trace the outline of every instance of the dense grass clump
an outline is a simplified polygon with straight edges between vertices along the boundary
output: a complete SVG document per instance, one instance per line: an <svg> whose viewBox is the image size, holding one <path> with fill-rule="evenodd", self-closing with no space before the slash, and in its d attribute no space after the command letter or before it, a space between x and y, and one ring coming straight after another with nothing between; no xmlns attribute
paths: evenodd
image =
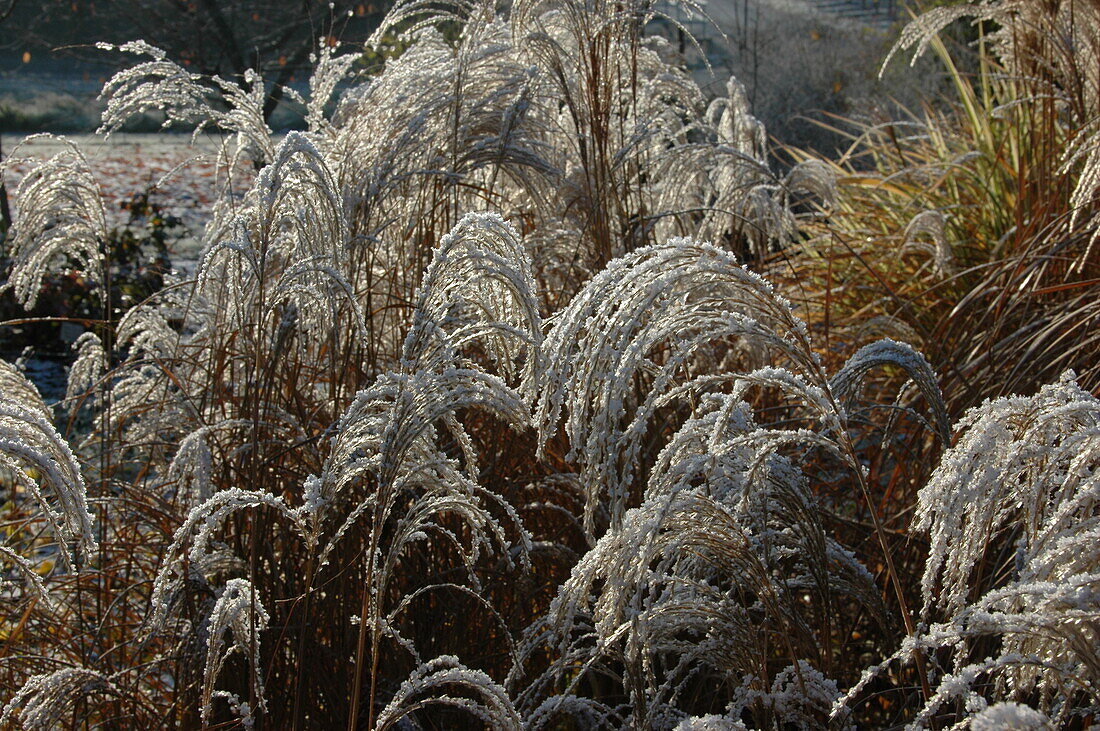
<svg viewBox="0 0 1100 731"><path fill-rule="evenodd" d="M1085 387L1095 392L1100 382L1094 334L1098 322L1097 187L1100 182L1100 74L1096 60L1100 51L1100 9L1090 2L1034 3L1000 2L941 8L911 23L895 51L933 54L942 64L954 93L904 119L845 125L852 145L839 160L825 161L844 189L826 225L815 228L795 270L813 282L815 318L840 335L866 329L868 320L917 342L943 375L945 392L956 415L987 397L1034 391L1072 367ZM975 19L978 55L974 74L962 73L951 48L936 35L948 22L967 15Z"/></svg>
<svg viewBox="0 0 1100 731"><path fill-rule="evenodd" d="M955 75L962 111L929 112L902 138L896 125L864 129L851 156L835 161L804 157L780 172L736 79L709 103L662 43L641 34L656 9L646 1L514 0L501 15L492 1L397 3L374 40L401 35L404 51L362 79L353 75L358 55L321 50L303 109L309 129L275 137L264 120L265 80L201 78L140 41L120 48L141 60L105 85L105 133L150 110L175 122L230 131L221 155L259 171L243 200L223 191L194 277L173 279L123 313L112 299L112 260L99 188L78 148L66 148L20 185L6 289L30 307L52 268L69 266L99 290L100 314L78 340L66 399L50 408L15 366L0 362L0 463L6 475L0 604L0 723L36 728L110 726L621 728L1084 727L1099 708L1100 420L1093 341L1097 171L1095 24L1076 24L1084 3L1051 9L989 2L969 10L1000 25L983 43L979 81ZM935 34L959 8L919 18L901 40L940 47Z"/></svg>

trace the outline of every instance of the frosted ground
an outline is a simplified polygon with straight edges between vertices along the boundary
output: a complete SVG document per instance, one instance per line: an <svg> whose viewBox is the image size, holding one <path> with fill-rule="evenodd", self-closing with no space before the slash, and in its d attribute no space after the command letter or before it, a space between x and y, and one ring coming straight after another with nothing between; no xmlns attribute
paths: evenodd
<svg viewBox="0 0 1100 731"><path fill-rule="evenodd" d="M108 139L92 134L66 136L82 149L100 184L110 227L125 225L128 215L120 206L135 194L151 190L151 201L163 207L165 213L179 217L187 232L170 253L177 265L185 268L197 258L202 229L208 219L218 186L223 183L228 169L217 157L222 137L205 133L193 141L190 134L136 134L118 133ZM62 143L54 137L37 135L26 137L9 135L4 138L5 154L11 156L6 182L13 204L18 204L16 191L22 176L38 161L46 159L61 150ZM252 169L245 164L233 168L231 183L234 190L245 190L252 180Z"/></svg>

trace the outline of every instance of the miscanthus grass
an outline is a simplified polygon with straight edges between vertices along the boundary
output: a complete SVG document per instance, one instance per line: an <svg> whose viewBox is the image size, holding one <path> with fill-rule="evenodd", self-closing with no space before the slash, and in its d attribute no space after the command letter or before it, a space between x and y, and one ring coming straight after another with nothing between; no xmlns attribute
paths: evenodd
<svg viewBox="0 0 1100 731"><path fill-rule="evenodd" d="M405 51L361 77L356 54L321 48L307 94L288 93L303 109L307 129L275 137L263 117L264 79L201 78L140 41L115 49L138 59L104 86L106 134L137 112L227 132L221 158L255 165L255 182L241 199L223 181L193 277L167 279L162 290L120 314L110 301L112 267L99 188L78 148L67 145L20 184L6 288L30 307L51 270L76 269L102 300L104 314L77 339L65 399L49 407L16 365L0 361L0 463L5 504L0 542L0 723L31 728L103 726L427 728L778 728L1084 726L1098 710L1100 404L1072 370L1025 394L987 400L960 416L954 382L901 336L928 334L893 311L865 320L861 337L840 336L801 287L785 285L784 266L803 266L824 228L851 225L853 182L842 167L812 158L781 171L736 79L709 103L665 43L642 32L660 7L637 1L442 2L398 2L371 43L399 35ZM920 262L914 280L954 278L973 263L958 249L952 209L931 206L889 214L901 258ZM1069 226L1093 226L1092 139L1083 130L1061 163L1076 175ZM940 11L915 22L900 47L932 45L942 21L963 11ZM967 10L1008 24L1023 16L1006 2ZM1019 36L989 39L1000 58L1016 53ZM1083 105L1095 91L1084 73L1076 93ZM91 429L61 433L81 413ZM1092 271L1086 253L1070 269Z"/></svg>

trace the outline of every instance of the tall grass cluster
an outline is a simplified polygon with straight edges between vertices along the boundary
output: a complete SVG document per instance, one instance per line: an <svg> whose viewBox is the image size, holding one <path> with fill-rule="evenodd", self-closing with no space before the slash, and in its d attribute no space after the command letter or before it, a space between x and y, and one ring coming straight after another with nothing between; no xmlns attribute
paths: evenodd
<svg viewBox="0 0 1100 731"><path fill-rule="evenodd" d="M1088 0L1040 3L995 0L935 10L910 24L897 50L938 53L954 81L958 103L854 131L850 152L833 161L804 154L780 168L737 80L709 103L666 46L641 32L659 8L644 0L513 0L502 13L491 0L404 0L389 13L376 38L399 33L408 47L366 78L354 75L359 54L319 50L303 108L309 129L276 137L264 121L265 80L198 77L144 42L121 46L136 62L105 85L104 133L143 113L230 132L220 155L259 171L243 200L226 192L213 209L197 271L124 310L115 299L103 203L82 151L71 145L20 182L6 288L31 307L47 273L66 266L91 283L101 315L84 321L64 401L48 406L17 366L0 361L0 464L5 475L0 603L0 727L523 728L1087 728L1100 708L1100 415L1096 340L1100 163L1100 8ZM938 32L964 14L978 17L979 75L959 73Z"/></svg>

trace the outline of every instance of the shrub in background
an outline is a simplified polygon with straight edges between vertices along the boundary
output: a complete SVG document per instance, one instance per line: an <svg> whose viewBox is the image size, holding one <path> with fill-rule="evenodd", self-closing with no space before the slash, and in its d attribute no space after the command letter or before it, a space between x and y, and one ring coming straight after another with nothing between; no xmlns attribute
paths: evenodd
<svg viewBox="0 0 1100 731"><path fill-rule="evenodd" d="M24 308L10 289L0 295L0 316L7 322L31 319L16 325L8 324L0 335L0 349L9 354L32 347L36 354L68 360L68 348L85 328L93 329L95 323L103 318L105 282L86 278L79 261L62 257L50 263L59 267L42 278L30 308ZM129 218L124 226L107 232L105 244L110 265L110 299L116 319L162 288L165 275L172 269L167 250L181 236L179 219L165 213L160 205L150 202L148 193L140 193L121 203ZM20 253L19 244L13 241L12 251L4 256L3 265L10 270Z"/></svg>

